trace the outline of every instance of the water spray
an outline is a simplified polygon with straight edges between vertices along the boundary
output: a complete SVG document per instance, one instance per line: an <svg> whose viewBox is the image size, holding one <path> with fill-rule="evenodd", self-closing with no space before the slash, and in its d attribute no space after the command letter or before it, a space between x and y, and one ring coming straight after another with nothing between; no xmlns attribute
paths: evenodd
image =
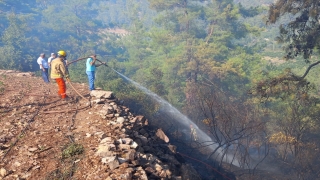
<svg viewBox="0 0 320 180"><path fill-rule="evenodd" d="M186 116L184 115L177 109L168 102L156 94L144 87L112 68L110 68L122 77L127 80L148 95L158 102L162 107L163 108L162 110L166 112L172 117L181 125L183 126L183 130L188 131L190 130L190 126L192 126L196 131L198 135L198 140L203 146L208 148L213 151L214 151L215 149L217 154L215 158L223 158L222 160L227 163L230 163L234 165L239 167L240 165L239 161L230 155L227 154L223 156L224 153L222 149L216 145L212 139L193 122Z"/></svg>

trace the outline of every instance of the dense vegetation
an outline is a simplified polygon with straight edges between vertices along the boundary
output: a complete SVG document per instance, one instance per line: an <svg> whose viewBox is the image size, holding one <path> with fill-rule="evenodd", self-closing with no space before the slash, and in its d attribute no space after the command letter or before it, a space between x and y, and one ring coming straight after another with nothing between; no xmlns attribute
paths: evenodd
<svg viewBox="0 0 320 180"><path fill-rule="evenodd" d="M283 28L278 32L278 24L266 25L266 22L291 24L287 28L302 27L289 22L293 17L285 16L279 20L279 13L286 15L284 10L275 11L280 4L273 5L267 17L268 6L272 1L249 1L215 0L210 1L192 0L176 0L168 1L160 0L124 1L82 0L56 1L38 0L0 0L1 15L0 69L16 69L26 71L38 71L36 60L41 52L48 54L62 49L67 51L69 61L95 54L103 61L107 61L110 68L98 67L96 84L102 88L114 91L118 97L124 100L137 111L154 118L160 107L144 94L128 83L111 69L117 70L146 87L171 103L191 118L197 124L216 140L217 145L238 158L242 167L254 167L267 157L275 160L282 171L294 174L305 179L316 179L319 175L319 135L320 116L319 111L318 72L312 71L301 79L309 64L317 55L314 48L318 46L317 37L309 30L300 43L306 45L296 52L294 61L283 61L282 57L288 55L280 48L288 42L282 40L283 44L277 44L275 40L276 35L288 39L287 29ZM69 66L72 81L87 82L83 60ZM309 11L310 23L319 22L319 15L311 16L320 6L315 4L313 9ZM310 45L309 36L315 37ZM319 24L315 25L319 30ZM126 31L115 31L119 29ZM313 53L314 57L309 57Z"/></svg>

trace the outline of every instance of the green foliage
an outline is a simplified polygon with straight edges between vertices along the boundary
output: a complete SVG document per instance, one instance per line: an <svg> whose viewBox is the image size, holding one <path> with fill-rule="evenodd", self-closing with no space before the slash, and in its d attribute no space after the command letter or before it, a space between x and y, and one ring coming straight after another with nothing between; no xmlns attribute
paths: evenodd
<svg viewBox="0 0 320 180"><path fill-rule="evenodd" d="M31 41L31 39L26 37L26 35L30 30L27 22L33 19L33 15L26 15L8 14L8 19L10 24L3 33L1 37L1 42L0 51L3 55L1 59L1 63L0 68L4 69L8 69L27 70L33 66L32 59L29 54L23 56L23 53L29 50L28 45Z"/></svg>
<svg viewBox="0 0 320 180"><path fill-rule="evenodd" d="M22 2L19 0L1 0L0 3L0 10L3 12L26 13L30 13L35 12L32 9L34 4L36 4L36 0L25 0Z"/></svg>
<svg viewBox="0 0 320 180"><path fill-rule="evenodd" d="M4 83L0 81L0 93L3 93L5 89Z"/></svg>
<svg viewBox="0 0 320 180"><path fill-rule="evenodd" d="M84 148L83 145L74 143L69 143L71 144L66 145L66 148L65 146L62 152L62 159L66 159L74 156L82 154L84 152Z"/></svg>
<svg viewBox="0 0 320 180"><path fill-rule="evenodd" d="M313 53L313 51L315 48L319 49L320 47L319 39L320 35L319 30L319 17L318 15L320 11L319 4L317 1L310 1L306 0L300 1L292 1L288 2L284 0L279 0L271 5L269 10L268 21L270 23L274 23L278 21L284 15L288 14L294 17L289 20L283 25L280 26L280 36L277 37L277 41L285 45L285 50L287 54L284 58L291 59L301 55L304 59L309 59ZM296 6L298 2L299 6Z"/></svg>
<svg viewBox="0 0 320 180"><path fill-rule="evenodd" d="M247 18L248 17L254 17L258 15L262 12L263 9L260 7L255 7L245 8L240 2L239 6L239 10L243 17Z"/></svg>
<svg viewBox="0 0 320 180"><path fill-rule="evenodd" d="M69 65L68 67L70 78L72 82L87 82L86 68L85 63L86 63L86 59L83 60Z"/></svg>

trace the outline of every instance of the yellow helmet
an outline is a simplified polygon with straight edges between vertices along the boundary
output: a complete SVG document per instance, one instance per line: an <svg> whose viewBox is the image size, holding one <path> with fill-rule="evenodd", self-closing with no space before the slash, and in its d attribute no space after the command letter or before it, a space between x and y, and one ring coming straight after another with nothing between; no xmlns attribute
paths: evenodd
<svg viewBox="0 0 320 180"><path fill-rule="evenodd" d="M58 56L60 56L67 57L67 53L63 50L61 50L57 52Z"/></svg>

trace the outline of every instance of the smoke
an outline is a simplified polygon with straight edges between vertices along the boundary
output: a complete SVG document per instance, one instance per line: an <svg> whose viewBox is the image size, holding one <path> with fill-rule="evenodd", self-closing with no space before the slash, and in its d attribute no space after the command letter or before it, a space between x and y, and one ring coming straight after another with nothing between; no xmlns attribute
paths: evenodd
<svg viewBox="0 0 320 180"><path fill-rule="evenodd" d="M182 133L188 134L193 133L197 136L197 142L199 142L202 146L204 148L210 152L216 151L213 157L217 160L218 158L223 160L224 162L232 164L236 166L240 167L240 162L236 159L235 159L233 155L226 154L223 149L217 146L211 138L186 116L168 102L156 94L152 92L138 83L125 76L119 72L113 69L116 73L133 84L139 89L156 101L160 104L161 112L165 112L171 118L167 118L168 121L174 120L175 122L174 123L178 125L181 129L180 129ZM174 122L169 122L172 123Z"/></svg>

